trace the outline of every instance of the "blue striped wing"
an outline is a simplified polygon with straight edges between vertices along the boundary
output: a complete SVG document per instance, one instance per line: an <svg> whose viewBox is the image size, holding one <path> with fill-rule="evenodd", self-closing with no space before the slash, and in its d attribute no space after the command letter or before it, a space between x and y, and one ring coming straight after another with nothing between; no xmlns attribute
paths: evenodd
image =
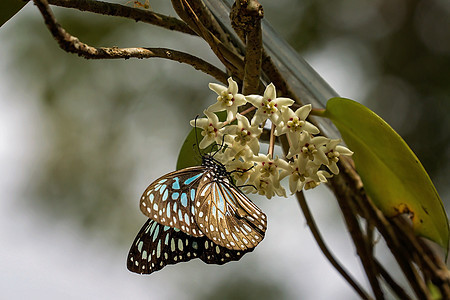
<svg viewBox="0 0 450 300"><path fill-rule="evenodd" d="M193 237L175 228L159 224L153 220L149 219L140 230L133 243L129 252L127 262L127 267L130 271L141 274L150 274L163 268L167 265L188 261L192 259L199 258L206 263L211 264L223 264L232 261L237 261L245 254L253 250L251 249L234 251L217 245L206 237Z"/></svg>
<svg viewBox="0 0 450 300"><path fill-rule="evenodd" d="M237 188L230 182L228 178L215 178L213 171L208 171L202 178L197 190L198 195L195 200L195 210L196 208L195 220L203 233L216 244L229 249L238 250L244 250L256 247L262 240L265 234L267 222L266 215Z"/></svg>
<svg viewBox="0 0 450 300"><path fill-rule="evenodd" d="M202 165L195 167L191 167L169 173L161 177L148 186L141 198L140 203L140 208L143 214L162 225L173 227L193 236L199 237L204 235L195 222L195 212L194 201L199 182L206 170Z"/></svg>

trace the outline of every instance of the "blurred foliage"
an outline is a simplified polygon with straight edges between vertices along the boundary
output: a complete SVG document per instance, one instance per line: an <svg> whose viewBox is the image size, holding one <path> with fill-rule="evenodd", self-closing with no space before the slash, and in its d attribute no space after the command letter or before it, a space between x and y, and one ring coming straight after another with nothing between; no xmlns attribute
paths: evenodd
<svg viewBox="0 0 450 300"><path fill-rule="evenodd" d="M268 300L281 300L290 299L286 293L286 288L278 285L274 282L265 281L257 277L254 279L250 279L246 277L238 276L236 277L230 278L225 282L216 286L208 293L198 295L198 300L208 300L212 299L219 300L227 300L231 299L236 300L257 300L261 299ZM297 299L301 299L297 294Z"/></svg>

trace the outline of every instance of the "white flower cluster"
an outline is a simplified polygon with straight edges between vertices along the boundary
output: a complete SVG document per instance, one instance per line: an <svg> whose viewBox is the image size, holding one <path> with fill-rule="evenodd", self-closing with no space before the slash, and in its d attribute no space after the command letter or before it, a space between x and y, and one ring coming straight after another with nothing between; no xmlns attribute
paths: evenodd
<svg viewBox="0 0 450 300"><path fill-rule="evenodd" d="M269 199L275 195L286 197L286 192L280 183L285 177L289 177L289 186L291 193L315 187L324 182L334 174L338 174L339 170L336 164L340 155L353 155L352 151L338 144L342 141L329 139L323 136L317 136L320 132L318 128L306 120L311 110L311 105L305 105L294 111L289 107L295 102L288 98L276 97L276 89L272 83L267 86L263 96L257 95L244 96L238 93L238 84L230 77L228 88L211 82L208 87L218 94L217 102L209 107L203 112L207 117L190 121L191 125L202 129L203 138L199 144L199 148L203 149L214 143L226 146L215 157L227 167L236 181L236 186L242 186L243 191L250 193L258 193L265 196ZM273 149L266 155L259 153L259 138L263 130L263 126L268 119L273 123L272 135L279 136L285 134L290 146L286 159L273 158ZM225 122L220 122L215 112L227 110L227 118ZM239 114L237 108L250 102L254 107ZM250 122L244 114L257 109Z"/></svg>

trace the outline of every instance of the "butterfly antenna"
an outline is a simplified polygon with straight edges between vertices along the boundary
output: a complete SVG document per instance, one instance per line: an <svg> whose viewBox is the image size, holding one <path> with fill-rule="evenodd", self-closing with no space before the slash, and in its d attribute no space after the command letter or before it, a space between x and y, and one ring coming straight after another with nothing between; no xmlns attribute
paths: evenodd
<svg viewBox="0 0 450 300"><path fill-rule="evenodd" d="M200 156L203 156L200 149L198 140L197 129L197 120L199 116L198 114L195 118L194 122L195 138L198 152Z"/></svg>
<svg viewBox="0 0 450 300"><path fill-rule="evenodd" d="M214 157L219 151L223 149L224 145L224 143L225 135L223 135L221 145L217 147L219 148L212 154L212 157Z"/></svg>
<svg viewBox="0 0 450 300"><path fill-rule="evenodd" d="M236 173L237 173L237 172L242 174L246 172L247 172L255 167L256 166L253 166L249 168L244 170L239 170L237 169L229 172L229 174Z"/></svg>

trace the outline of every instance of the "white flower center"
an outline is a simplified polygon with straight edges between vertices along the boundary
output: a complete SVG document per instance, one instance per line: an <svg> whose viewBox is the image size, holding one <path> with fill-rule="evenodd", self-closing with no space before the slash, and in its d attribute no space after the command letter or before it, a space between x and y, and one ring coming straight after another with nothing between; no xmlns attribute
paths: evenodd
<svg viewBox="0 0 450 300"><path fill-rule="evenodd" d="M268 100L263 100L261 104L263 111L263 113L268 114L273 114L277 112L278 111L277 104L272 101L272 99L266 99Z"/></svg>
<svg viewBox="0 0 450 300"><path fill-rule="evenodd" d="M303 125L304 127L305 121L301 120L297 117L293 117L293 118L288 119L290 120L286 123L287 127L291 130L291 132L303 131L302 130Z"/></svg>
<svg viewBox="0 0 450 300"><path fill-rule="evenodd" d="M234 96L230 93L227 91L223 91L220 96L218 96L217 100L222 103L223 106L230 107L233 105L234 101Z"/></svg>
<svg viewBox="0 0 450 300"><path fill-rule="evenodd" d="M217 136L218 129L214 127L212 123L208 124L210 125L204 127L204 129L201 134L203 135L201 136L208 136L209 138L213 138Z"/></svg>
<svg viewBox="0 0 450 300"><path fill-rule="evenodd" d="M247 144L251 139L251 132L250 132L244 128L240 129L242 130L237 130L236 135L236 136L234 139L235 141L239 143L243 146Z"/></svg>
<svg viewBox="0 0 450 300"><path fill-rule="evenodd" d="M316 148L314 144L305 144L302 148L301 150L303 157L310 159L308 160L313 160L314 158L314 154L316 154L318 150Z"/></svg>
<svg viewBox="0 0 450 300"><path fill-rule="evenodd" d="M276 175L277 171L277 166L272 162L262 162L261 175L261 176L268 177L271 175Z"/></svg>
<svg viewBox="0 0 450 300"><path fill-rule="evenodd" d="M339 156L340 156L339 152L331 150L331 151L326 154L328 158L331 162L333 162L337 163L339 160Z"/></svg>
<svg viewBox="0 0 450 300"><path fill-rule="evenodd" d="M298 168L296 168L292 173L291 177L292 175L295 182L296 181L301 180L299 181L303 182L305 181L305 177L304 175L300 173Z"/></svg>

